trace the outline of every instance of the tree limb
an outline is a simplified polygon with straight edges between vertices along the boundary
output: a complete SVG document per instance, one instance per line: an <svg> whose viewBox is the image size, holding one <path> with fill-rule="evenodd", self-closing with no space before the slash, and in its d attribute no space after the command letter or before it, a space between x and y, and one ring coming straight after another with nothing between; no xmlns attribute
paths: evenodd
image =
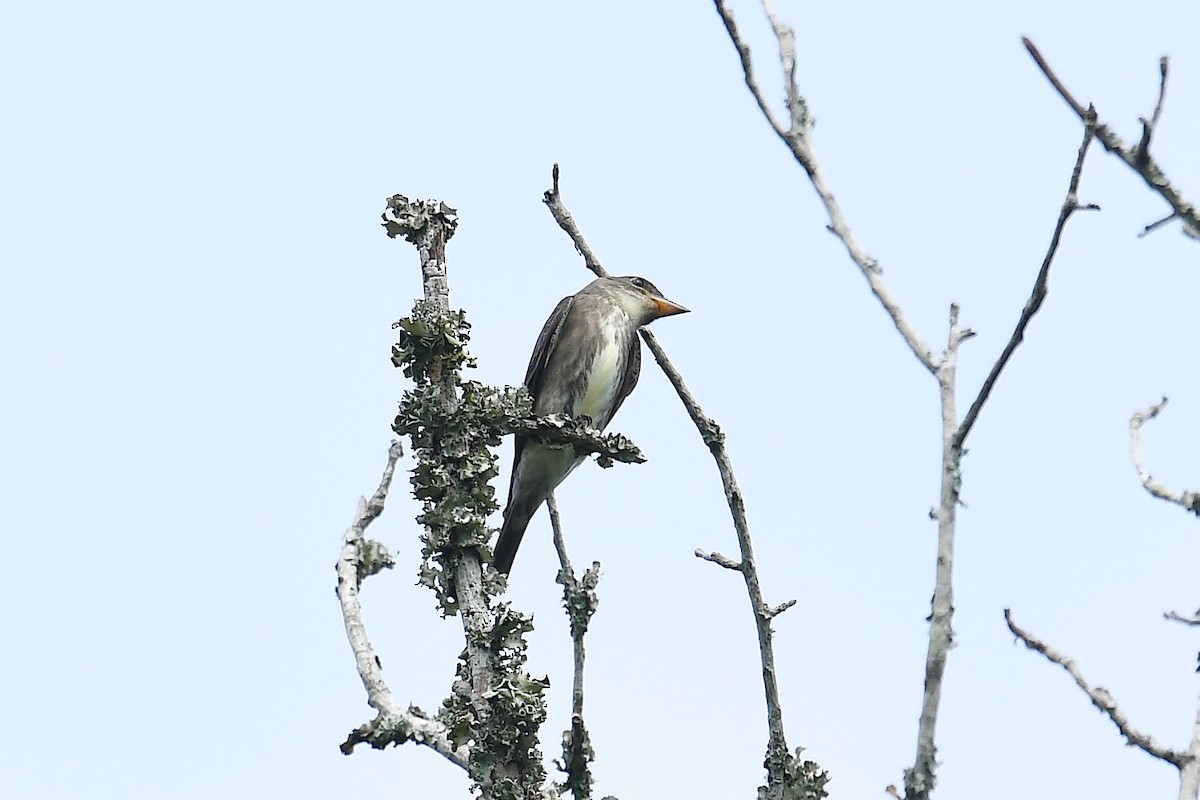
<svg viewBox="0 0 1200 800"><path fill-rule="evenodd" d="M918 723L917 747L913 765L904 771L905 796L910 800L929 797L936 783L936 729L947 658L953 643L953 567L957 512L961 487L961 460L963 451L956 443L956 385L958 352L961 344L974 335L971 330L959 328L959 306L952 304L950 308L947 346L935 373L939 386L943 445L942 449L940 503L933 515L938 525L935 585L931 603L930 628L926 659L922 705Z"/></svg>

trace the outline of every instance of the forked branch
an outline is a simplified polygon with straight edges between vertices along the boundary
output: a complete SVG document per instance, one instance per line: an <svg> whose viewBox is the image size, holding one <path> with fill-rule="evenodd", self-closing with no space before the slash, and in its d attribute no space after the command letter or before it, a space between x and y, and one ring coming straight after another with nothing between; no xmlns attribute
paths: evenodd
<svg viewBox="0 0 1200 800"><path fill-rule="evenodd" d="M909 800L927 799L934 788L936 760L935 733L947 655L953 642L953 560L957 510L960 500L964 446L997 382L1047 295L1049 274L1066 223L1076 210L1096 208L1079 203L1077 194L1083 163L1090 141L1096 135L1094 113L1078 108L1086 124L1067 192L1048 249L1030 295L1013 332L960 424L956 412L956 371L959 346L974 334L969 328L960 328L958 306L952 304L947 348L941 355L934 353L912 325L883 280L879 263L862 249L829 188L814 149L812 117L807 102L798 89L796 74L796 39L793 30L779 19L770 0L762 0L762 6L776 37L785 88L788 123L786 129L767 102L755 76L751 54L724 0L713 1L739 57L745 82L768 123L805 172L829 214L829 230L839 238L876 297L915 356L938 381L943 429L940 503L931 514L938 524L938 552L921 716L918 727L918 747L913 766L905 771L905 797ZM739 568L738 563L715 555L702 555L728 568Z"/></svg>
<svg viewBox="0 0 1200 800"><path fill-rule="evenodd" d="M1171 207L1172 213L1163 219L1149 225L1142 231L1143 235L1174 218L1182 219L1184 233L1193 238L1200 238L1200 212L1195 204L1183 197L1181 192L1172 184L1150 153L1152 138L1163 111L1169 66L1169 60L1164 56L1159 63L1160 78L1157 101L1150 119L1141 118L1142 134L1137 144L1128 144L1107 125L1097 120L1094 130L1096 136L1107 151L1117 156L1139 175L1150 189L1158 193ZM1031 40L1023 36L1022 42L1040 70L1056 91L1080 119L1086 122L1088 107L1079 102L1066 87Z"/></svg>

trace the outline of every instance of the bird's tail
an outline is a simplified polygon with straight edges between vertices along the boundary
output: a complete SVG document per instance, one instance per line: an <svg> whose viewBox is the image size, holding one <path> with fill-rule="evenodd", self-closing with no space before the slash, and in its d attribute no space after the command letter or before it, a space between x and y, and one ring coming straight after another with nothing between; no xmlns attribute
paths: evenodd
<svg viewBox="0 0 1200 800"><path fill-rule="evenodd" d="M510 572L518 549L530 521L539 504L535 504L530 508L525 508L523 503L511 502L506 509L501 530L494 549L493 565L495 569L506 575Z"/></svg>

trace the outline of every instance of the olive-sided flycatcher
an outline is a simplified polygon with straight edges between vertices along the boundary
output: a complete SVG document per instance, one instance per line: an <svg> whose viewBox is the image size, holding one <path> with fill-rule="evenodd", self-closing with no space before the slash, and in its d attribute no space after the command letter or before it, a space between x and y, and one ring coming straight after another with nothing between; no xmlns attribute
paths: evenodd
<svg viewBox="0 0 1200 800"><path fill-rule="evenodd" d="M525 376L525 386L533 400L533 413L543 416L562 413L573 416L587 415L595 427L603 431L638 381L641 362L641 345L637 330L657 318L689 311L664 297L652 283L640 277L607 277L594 280L575 295L562 299L546 322L538 338ZM570 447L552 447L515 436L515 455L507 507L494 552L494 567L507 575L530 519L554 490L585 458Z"/></svg>

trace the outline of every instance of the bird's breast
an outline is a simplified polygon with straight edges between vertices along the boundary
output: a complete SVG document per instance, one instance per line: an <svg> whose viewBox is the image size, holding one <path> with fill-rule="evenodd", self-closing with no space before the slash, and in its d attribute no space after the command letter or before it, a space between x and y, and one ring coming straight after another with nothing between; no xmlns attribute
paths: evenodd
<svg viewBox="0 0 1200 800"><path fill-rule="evenodd" d="M607 320L602 328L598 346L589 367L585 371L582 389L574 399L572 412L573 416L588 415L600 428L606 424L611 414L614 401L623 377L623 341L615 324Z"/></svg>

